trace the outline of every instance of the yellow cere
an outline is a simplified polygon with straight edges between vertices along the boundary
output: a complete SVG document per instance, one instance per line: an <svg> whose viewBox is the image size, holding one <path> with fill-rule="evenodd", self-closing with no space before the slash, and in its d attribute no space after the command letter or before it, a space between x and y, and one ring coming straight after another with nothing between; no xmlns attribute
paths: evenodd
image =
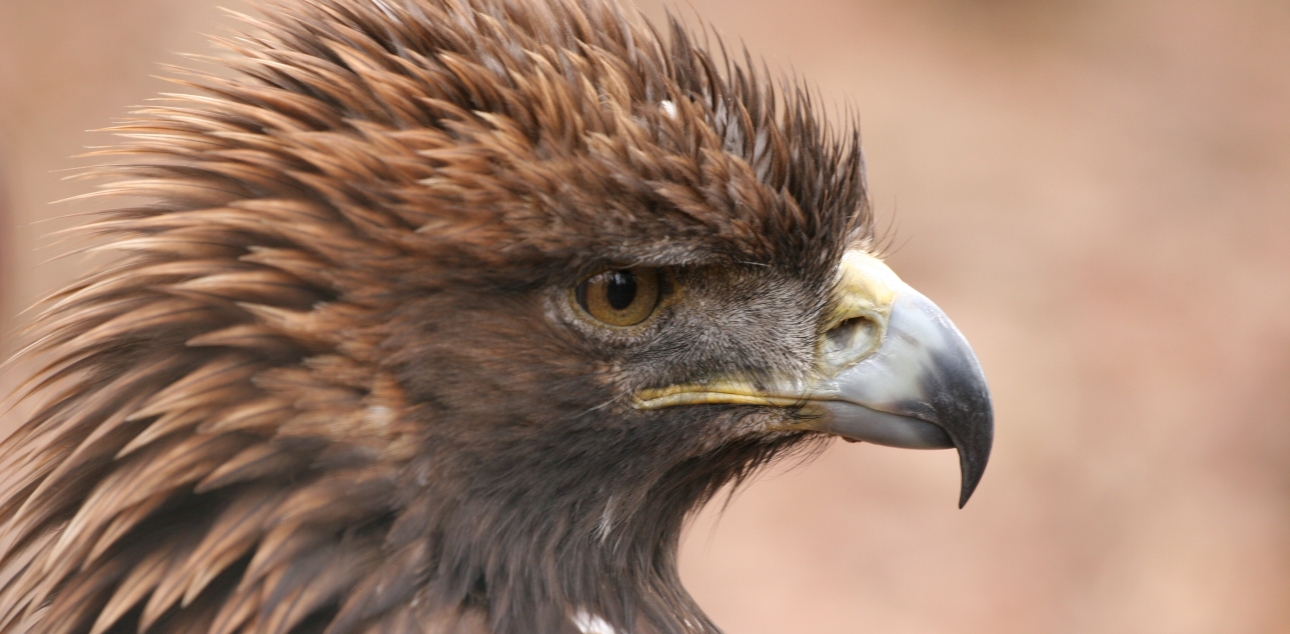
<svg viewBox="0 0 1290 634"><path fill-rule="evenodd" d="M847 319L859 316L880 317L885 322L889 316L898 288L904 285L897 275L881 260L864 252L852 250L845 253L839 267L838 304L830 324L830 328Z"/></svg>
<svg viewBox="0 0 1290 634"><path fill-rule="evenodd" d="M826 323L825 334L820 341L820 369L828 375L867 356L879 347L884 339L891 312L898 290L905 285L888 266L879 259L863 251L853 250L845 253L839 267L835 309Z"/></svg>

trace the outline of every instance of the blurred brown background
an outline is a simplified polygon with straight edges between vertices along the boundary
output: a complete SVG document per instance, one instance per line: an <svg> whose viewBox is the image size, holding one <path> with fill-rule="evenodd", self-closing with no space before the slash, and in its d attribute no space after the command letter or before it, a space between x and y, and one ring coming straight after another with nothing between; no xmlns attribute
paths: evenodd
<svg viewBox="0 0 1290 634"><path fill-rule="evenodd" d="M992 463L973 502L959 512L955 455L839 444L807 467L778 469L736 496L723 515L711 508L688 531L683 571L697 600L731 633L1211 633L1290 632L1290 4L1277 0L908 0L695 0L678 11L702 16L732 43L742 41L774 68L801 73L820 88L827 102L853 105L861 115L875 210L894 229L892 266L949 312L976 347L996 395L997 439ZM87 191L88 185L60 180L84 146L111 143L100 129L167 85L148 76L162 72L155 62L183 63L176 52L210 52L201 36L231 23L210 0L0 0L0 316L6 351L12 351L21 310L88 266L76 258L40 264L60 252L44 236L71 223L50 218L88 207L45 203ZM662 5L652 0L641 7L658 18Z"/></svg>

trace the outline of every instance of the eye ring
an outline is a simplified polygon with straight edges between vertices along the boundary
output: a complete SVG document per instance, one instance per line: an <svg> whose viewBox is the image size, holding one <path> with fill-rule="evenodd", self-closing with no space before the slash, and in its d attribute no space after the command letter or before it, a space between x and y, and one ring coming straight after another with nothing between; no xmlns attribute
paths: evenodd
<svg viewBox="0 0 1290 634"><path fill-rule="evenodd" d="M664 293L662 277L658 269L645 267L609 269L586 278L573 289L572 295L573 303L586 314L597 321L613 327L628 327L637 325L647 320L659 308Z"/></svg>

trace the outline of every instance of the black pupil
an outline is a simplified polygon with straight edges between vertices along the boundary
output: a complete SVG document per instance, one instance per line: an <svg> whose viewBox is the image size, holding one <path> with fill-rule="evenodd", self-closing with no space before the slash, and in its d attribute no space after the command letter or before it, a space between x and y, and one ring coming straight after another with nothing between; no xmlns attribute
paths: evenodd
<svg viewBox="0 0 1290 634"><path fill-rule="evenodd" d="M622 270L610 272L606 290L606 298L610 306L615 310L622 310L630 306L636 297L637 287L635 276L630 271Z"/></svg>

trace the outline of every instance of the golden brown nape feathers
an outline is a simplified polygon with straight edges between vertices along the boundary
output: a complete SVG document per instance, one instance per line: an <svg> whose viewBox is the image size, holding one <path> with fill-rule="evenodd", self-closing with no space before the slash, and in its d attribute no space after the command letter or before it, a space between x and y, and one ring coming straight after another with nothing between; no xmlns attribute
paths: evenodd
<svg viewBox="0 0 1290 634"><path fill-rule="evenodd" d="M0 632L82 633L635 632L716 632L680 586L674 561L682 519L722 487L789 449L832 434L902 446L958 446L968 495L985 465L991 436L988 396L971 352L935 308L866 251L871 231L856 133L836 135L819 122L801 88L771 89L760 73L708 54L674 23L666 36L601 0L282 0L248 22L250 34L223 42L233 72L192 79L194 94L176 96L119 127L106 192L148 202L105 212L87 227L121 257L50 299L27 357L49 359L22 397L39 406L0 449ZM899 372L874 360L912 358ZM922 337L918 353L892 348Z"/></svg>

